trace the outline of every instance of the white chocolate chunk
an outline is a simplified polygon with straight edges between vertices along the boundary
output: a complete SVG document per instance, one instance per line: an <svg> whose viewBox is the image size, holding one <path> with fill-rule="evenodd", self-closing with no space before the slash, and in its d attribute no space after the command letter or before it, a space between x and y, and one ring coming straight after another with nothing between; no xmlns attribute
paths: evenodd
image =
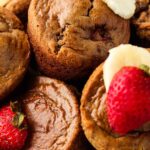
<svg viewBox="0 0 150 150"><path fill-rule="evenodd" d="M136 0L103 0L114 13L125 19L129 19L130 18L134 15L136 7Z"/></svg>

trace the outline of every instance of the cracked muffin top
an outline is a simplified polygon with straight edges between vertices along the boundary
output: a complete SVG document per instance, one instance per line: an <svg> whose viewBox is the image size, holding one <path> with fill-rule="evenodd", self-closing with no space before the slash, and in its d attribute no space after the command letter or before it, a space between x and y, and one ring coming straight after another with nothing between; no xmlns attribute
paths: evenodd
<svg viewBox="0 0 150 150"><path fill-rule="evenodd" d="M68 86L66 86L63 82L45 77L40 76L33 79L27 83L27 89L23 95L19 98L22 103L22 107L26 115L29 127L30 132L24 149L27 150L39 149L39 150L43 149L43 150L47 149L54 150L76 150L80 149L78 143L80 131L80 118L78 104L77 100L73 93Z"/></svg>
<svg viewBox="0 0 150 150"><path fill-rule="evenodd" d="M28 8L29 5L31 0L0 0L0 6L3 7L7 8L9 10L18 15L19 14L21 13Z"/></svg>
<svg viewBox="0 0 150 150"><path fill-rule="evenodd" d="M24 33L22 24L21 23L17 17L12 14L12 13L5 9L0 7L0 89L1 87L0 94L0 99L2 99L8 95L20 82L27 68L29 60L29 55L30 55L28 38L26 34Z"/></svg>
<svg viewBox="0 0 150 150"><path fill-rule="evenodd" d="M132 20L133 25L136 27L136 32L138 36L142 39L148 40L149 42L150 38L150 1L148 0L137 0L137 9L135 15ZM149 45L150 47L150 44Z"/></svg>
<svg viewBox="0 0 150 150"><path fill-rule="evenodd" d="M87 74L92 70L102 61L106 58L108 50L113 47L122 43L127 43L129 39L130 32L129 25L129 21L123 19L116 15L100 0L71 0L73 1L67 0L63 1L59 0L32 0L29 10L29 16L28 31L31 42L34 48L37 63L41 71L47 75L53 77L59 78L64 80L81 77Z"/></svg>

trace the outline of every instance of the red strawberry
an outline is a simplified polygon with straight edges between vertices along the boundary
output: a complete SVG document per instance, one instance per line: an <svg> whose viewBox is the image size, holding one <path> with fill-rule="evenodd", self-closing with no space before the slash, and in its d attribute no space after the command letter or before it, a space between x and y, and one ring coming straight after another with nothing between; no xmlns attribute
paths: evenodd
<svg viewBox="0 0 150 150"><path fill-rule="evenodd" d="M124 67L117 73L116 73L110 85L107 97L107 109L108 119L110 126L113 130L115 132L121 134L125 134L136 129L137 129L147 122L150 121L150 76L144 71L138 68L134 67Z"/></svg>
<svg viewBox="0 0 150 150"><path fill-rule="evenodd" d="M21 150L24 145L25 141L27 137L27 129L23 127L26 127L26 120L24 120L24 115L18 112L12 112L15 111L14 107L13 110L10 105L6 106L5 106L1 108L0 109L0 150Z"/></svg>

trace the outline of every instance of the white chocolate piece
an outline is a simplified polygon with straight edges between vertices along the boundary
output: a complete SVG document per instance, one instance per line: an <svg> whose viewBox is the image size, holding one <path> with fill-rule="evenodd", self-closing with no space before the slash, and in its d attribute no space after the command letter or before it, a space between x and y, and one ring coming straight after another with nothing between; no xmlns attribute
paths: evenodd
<svg viewBox="0 0 150 150"><path fill-rule="evenodd" d="M134 15L136 7L136 0L103 0L114 13L125 19L129 19Z"/></svg>

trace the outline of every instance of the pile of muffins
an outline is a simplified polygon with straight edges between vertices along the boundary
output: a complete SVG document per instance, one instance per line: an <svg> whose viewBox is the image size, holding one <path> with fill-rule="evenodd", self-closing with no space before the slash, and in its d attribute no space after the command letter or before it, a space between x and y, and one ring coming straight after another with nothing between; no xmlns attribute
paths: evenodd
<svg viewBox="0 0 150 150"><path fill-rule="evenodd" d="M150 133L137 135L131 136L125 135L121 137L115 137L99 125L99 120L103 121L105 126L107 121L107 117L105 112L101 114L103 116L98 115L98 108L105 89L102 76L103 72L102 67L109 54L109 50L122 44L132 44L146 48L150 48L150 0L136 0L136 10L134 16L129 19L125 19L116 14L101 0L9 0L0 0L0 88L0 103L2 107L12 101L19 101L27 120L29 133L26 141L22 150L90 150L94 149L103 150L135 150L139 149L146 150L150 149L150 145L147 140L150 140ZM95 113L94 117L90 114ZM83 92L82 89L85 84Z"/></svg>

